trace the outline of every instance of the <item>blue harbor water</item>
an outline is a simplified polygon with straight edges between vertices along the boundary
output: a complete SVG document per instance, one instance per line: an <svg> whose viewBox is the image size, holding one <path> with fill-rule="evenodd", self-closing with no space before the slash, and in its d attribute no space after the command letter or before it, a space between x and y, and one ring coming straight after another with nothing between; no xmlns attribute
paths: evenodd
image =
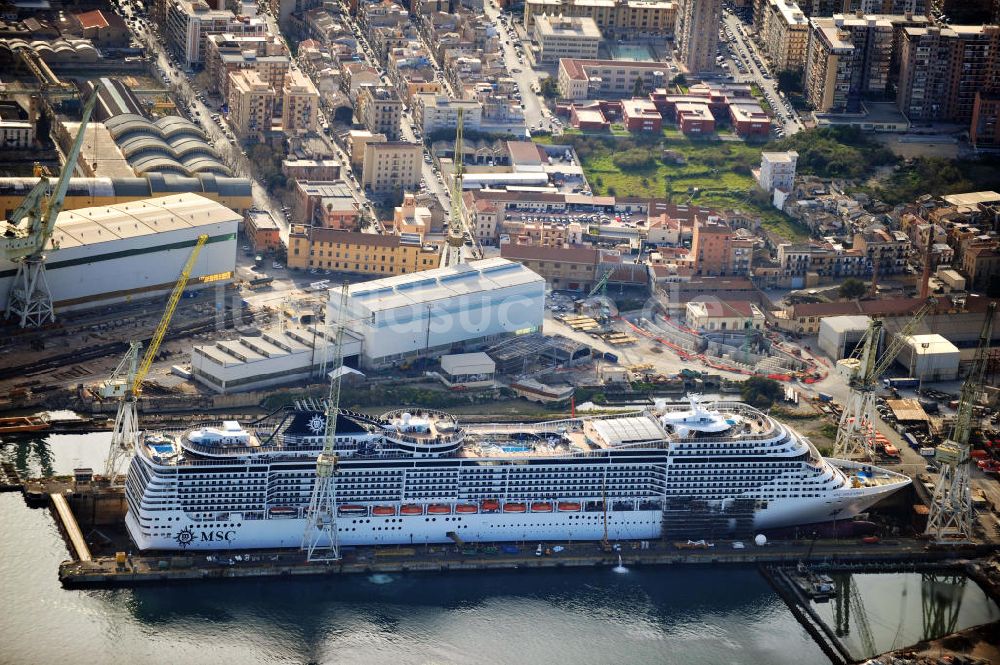
<svg viewBox="0 0 1000 665"><path fill-rule="evenodd" d="M44 664L60 662L169 664L206 663L474 663L478 664L563 663L644 663L778 665L828 662L776 595L753 569L661 568L632 569L621 575L608 570L523 571L429 575L383 575L291 580L248 580L144 587L123 590L69 591L60 588L55 571L68 552L48 511L27 509L19 493L0 494L0 665ZM107 435L51 436L47 441L2 446L0 456L33 473L67 473L75 466L101 467ZM857 585L884 598L868 606L871 629L878 644L904 644L916 634L894 620L921 628L921 595L913 588L901 597L892 584L881 585L858 578ZM969 582L955 626L971 625L997 617L996 608Z"/></svg>

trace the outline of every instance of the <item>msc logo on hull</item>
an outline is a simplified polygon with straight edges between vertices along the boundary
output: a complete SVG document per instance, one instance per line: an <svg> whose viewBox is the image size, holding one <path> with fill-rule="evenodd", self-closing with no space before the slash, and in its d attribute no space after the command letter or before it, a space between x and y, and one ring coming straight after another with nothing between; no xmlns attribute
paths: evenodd
<svg viewBox="0 0 1000 665"><path fill-rule="evenodd" d="M174 538L178 545L185 548L195 543L229 543L235 540L236 535L236 531L232 530L203 530L195 531L192 527L188 526L177 533Z"/></svg>

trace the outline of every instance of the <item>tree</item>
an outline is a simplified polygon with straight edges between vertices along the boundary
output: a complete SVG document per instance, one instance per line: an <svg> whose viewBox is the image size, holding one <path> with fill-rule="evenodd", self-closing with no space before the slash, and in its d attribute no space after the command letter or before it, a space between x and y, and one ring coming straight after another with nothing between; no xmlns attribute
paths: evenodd
<svg viewBox="0 0 1000 665"><path fill-rule="evenodd" d="M686 86L687 82L686 77L682 74L677 74L671 81L671 85L676 86Z"/></svg>
<svg viewBox="0 0 1000 665"><path fill-rule="evenodd" d="M777 85L779 90L783 91L787 95L802 93L802 73L794 70L783 70L777 73Z"/></svg>
<svg viewBox="0 0 1000 665"><path fill-rule="evenodd" d="M641 77L637 77L635 80L632 91L632 96L635 98L642 97L644 93L644 86Z"/></svg>
<svg viewBox="0 0 1000 665"><path fill-rule="evenodd" d="M783 391L781 384L777 381L766 377L758 376L750 376L740 387L741 398L750 405L762 408L768 408L783 395Z"/></svg>
<svg viewBox="0 0 1000 665"><path fill-rule="evenodd" d="M543 97L547 99L552 99L558 97L558 88L557 83L553 77L547 77L540 82L540 91Z"/></svg>
<svg viewBox="0 0 1000 665"><path fill-rule="evenodd" d="M839 293L842 298L852 300L860 298L866 294L868 290L867 285L859 279L855 278L847 278L841 285L839 289Z"/></svg>

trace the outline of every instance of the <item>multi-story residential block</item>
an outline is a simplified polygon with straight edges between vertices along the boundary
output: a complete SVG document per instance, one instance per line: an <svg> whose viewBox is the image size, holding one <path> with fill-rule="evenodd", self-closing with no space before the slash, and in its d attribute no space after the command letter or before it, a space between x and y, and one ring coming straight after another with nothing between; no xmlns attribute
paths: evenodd
<svg viewBox="0 0 1000 665"><path fill-rule="evenodd" d="M438 267L440 263L439 251L436 246L425 244L421 240L407 236L374 234L294 224L290 232L287 265L292 268L306 269L311 268L335 270L342 272L384 276L412 273Z"/></svg>
<svg viewBox="0 0 1000 665"><path fill-rule="evenodd" d="M577 58L592 59L597 57L602 35L594 20L588 17L552 17L543 14L535 19L534 34L538 47L537 61L541 63L554 63L561 58Z"/></svg>
<svg viewBox="0 0 1000 665"><path fill-rule="evenodd" d="M360 216L351 188L342 180L327 181L295 180L291 189L293 214L293 219L315 225L327 225L331 228L354 229L359 228ZM329 203L334 204L328 208Z"/></svg>
<svg viewBox="0 0 1000 665"><path fill-rule="evenodd" d="M297 69L291 69L286 76L282 91L282 127L285 134L308 133L314 133L318 130L319 93L312 81Z"/></svg>
<svg viewBox="0 0 1000 665"><path fill-rule="evenodd" d="M229 94L228 98L229 112L229 123L236 135L242 140L260 140L264 133L270 131L274 114L275 90L252 69L229 73Z"/></svg>
<svg viewBox="0 0 1000 665"><path fill-rule="evenodd" d="M736 238L732 229L725 222L713 217L698 217L694 220L691 250L689 261L695 275L704 276L746 276L749 272L752 254L752 241Z"/></svg>
<svg viewBox="0 0 1000 665"><path fill-rule="evenodd" d="M559 61L557 80L560 95L565 98L575 100L622 97L631 97L637 79L641 80L643 89L647 91L665 87L668 82L665 75L663 63L619 60L589 60L564 58Z"/></svg>
<svg viewBox="0 0 1000 665"><path fill-rule="evenodd" d="M420 145L403 142L374 143L370 142L365 145L361 184L364 190L376 194L401 196L405 191L417 189L421 179L422 162L422 150Z"/></svg>
<svg viewBox="0 0 1000 665"><path fill-rule="evenodd" d="M899 82L897 90L897 106L912 121L945 121L972 122L978 92L990 93L1000 86L1000 26L956 26L943 27L907 27L902 31Z"/></svg>
<svg viewBox="0 0 1000 665"><path fill-rule="evenodd" d="M257 71L261 78L272 86L276 91L283 87L285 75L290 68L291 60L282 40L270 35L217 34L208 36L206 41L205 62L205 70L208 75L210 90L216 92L225 100L228 95L229 72L251 69Z"/></svg>
<svg viewBox="0 0 1000 665"><path fill-rule="evenodd" d="M270 14L278 19L280 27L284 30L288 29L292 14L300 14L309 10L322 6L322 0L267 0L266 2Z"/></svg>
<svg viewBox="0 0 1000 665"><path fill-rule="evenodd" d="M681 5L677 15L677 26L675 30L675 39L680 59L689 72L712 72L716 67L716 56L722 13L722 0L685 0Z"/></svg>
<svg viewBox="0 0 1000 665"><path fill-rule="evenodd" d="M809 34L809 21L794 0L768 0L764 6L760 34L764 49L775 70L800 70L804 68Z"/></svg>
<svg viewBox="0 0 1000 665"><path fill-rule="evenodd" d="M397 236L409 235L416 236L422 241L432 229L432 213L427 206L418 205L415 195L411 193L406 193L401 205L394 208L393 223L393 230Z"/></svg>
<svg viewBox="0 0 1000 665"><path fill-rule="evenodd" d="M349 130L348 135L347 144L351 167L356 170L362 169L366 145L371 142L378 143L383 143L387 141L387 137L383 134L374 134L367 130Z"/></svg>
<svg viewBox="0 0 1000 665"><path fill-rule="evenodd" d="M988 241L973 245L963 252L961 259L961 269L967 279L967 285L970 290L993 290L1000 281L1000 249L995 238Z"/></svg>
<svg viewBox="0 0 1000 665"><path fill-rule="evenodd" d="M977 91L974 103L970 129L970 143L976 148L990 148L994 149L1000 147L1000 92L996 91L983 92Z"/></svg>
<svg viewBox="0 0 1000 665"><path fill-rule="evenodd" d="M867 259L870 265L881 274L893 274L902 272L906 269L908 257L912 249L911 241L903 231L888 231L881 229L874 229L859 233L855 233L853 241L853 249L861 252Z"/></svg>
<svg viewBox="0 0 1000 665"><path fill-rule="evenodd" d="M895 81L903 33L906 27L927 25L927 17L908 15L854 15L837 14L829 18L811 18L810 33L806 56L804 86L807 99L818 112L856 112L860 110L862 98L866 96L881 97Z"/></svg>
<svg viewBox="0 0 1000 665"><path fill-rule="evenodd" d="M168 0L166 8L166 21L164 32L168 44L179 56L186 68L203 65L208 35L224 33L263 35L267 30L267 23L261 19L237 16L229 9L212 9L204 2L193 0Z"/></svg>
<svg viewBox="0 0 1000 665"><path fill-rule="evenodd" d="M758 176L758 183L763 190L771 194L776 188L786 192L792 191L796 170L798 154L795 150L785 152L762 152L760 170Z"/></svg>
<svg viewBox="0 0 1000 665"><path fill-rule="evenodd" d="M397 141L400 136L400 127L403 103L391 88L382 86L362 86L357 99L356 114L362 124L371 132L385 134L390 141Z"/></svg>
<svg viewBox="0 0 1000 665"><path fill-rule="evenodd" d="M662 0L527 0L524 4L524 23L526 30L531 31L534 26L537 17L542 15L591 18L602 33L611 35L618 34L636 34L643 33L663 35L673 35L677 18L677 2Z"/></svg>
<svg viewBox="0 0 1000 665"><path fill-rule="evenodd" d="M437 131L442 130L453 131L457 126L458 112L462 111L464 129L471 131L478 131L482 123L482 103L476 100L453 99L443 95L428 93L421 93L414 96L414 119L425 137Z"/></svg>

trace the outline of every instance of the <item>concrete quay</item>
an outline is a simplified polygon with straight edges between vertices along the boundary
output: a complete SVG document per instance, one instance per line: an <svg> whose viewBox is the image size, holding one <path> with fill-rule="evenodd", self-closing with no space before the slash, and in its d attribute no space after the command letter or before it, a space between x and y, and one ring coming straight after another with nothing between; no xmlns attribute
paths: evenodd
<svg viewBox="0 0 1000 665"><path fill-rule="evenodd" d="M533 543L516 554L479 550L462 552L453 546L360 548L346 551L342 560L327 564L307 563L300 552L287 550L266 552L195 554L166 553L160 556L99 557L88 561L65 561L59 567L59 579L66 588L97 587L125 587L143 584L165 584L194 580L420 572L482 571L616 566L620 553L623 565L636 567L680 565L794 565L806 557L810 543L802 541L733 550L730 542L720 542L707 549L680 549L664 541L650 541L651 549L640 549L637 543L625 543L620 551L604 552L597 543L571 543L558 553L536 557ZM899 539L875 545L861 544L857 541L817 541L808 560L814 564L834 563L868 569L898 570L900 566L971 559L995 550L990 546L970 546L959 549L940 549L928 546L925 541Z"/></svg>

